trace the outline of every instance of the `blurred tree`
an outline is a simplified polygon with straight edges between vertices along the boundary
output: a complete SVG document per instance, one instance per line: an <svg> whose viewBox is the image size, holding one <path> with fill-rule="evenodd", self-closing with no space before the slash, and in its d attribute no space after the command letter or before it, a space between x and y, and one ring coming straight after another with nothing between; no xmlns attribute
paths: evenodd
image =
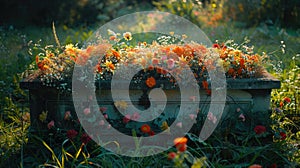
<svg viewBox="0 0 300 168"><path fill-rule="evenodd" d="M263 22L270 25L274 25L284 27L299 28L300 24L299 20L300 20L300 0L228 0L224 5L224 14L232 20L236 22L240 25L248 27L251 26L255 26Z"/></svg>
<svg viewBox="0 0 300 168"><path fill-rule="evenodd" d="M103 23L116 17L132 12L143 10L148 10L153 8L153 5L151 4L151 0L144 0L140 1L136 0L112 0L108 1L98 0L66 0L62 1L58 0L25 0L11 0L7 1L1 0L0 3L0 24L10 24L24 26L28 24L43 25L49 26L53 20L58 24L64 24L69 25L76 26L84 24L88 24L98 22Z"/></svg>

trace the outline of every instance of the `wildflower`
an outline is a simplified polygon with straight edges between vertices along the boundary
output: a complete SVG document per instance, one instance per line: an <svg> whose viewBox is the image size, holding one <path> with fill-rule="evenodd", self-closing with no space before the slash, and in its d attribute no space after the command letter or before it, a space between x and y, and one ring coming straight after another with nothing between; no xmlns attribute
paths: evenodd
<svg viewBox="0 0 300 168"><path fill-rule="evenodd" d="M236 71L232 68L229 68L228 72L227 70L228 75L229 75L233 76L235 72Z"/></svg>
<svg viewBox="0 0 300 168"><path fill-rule="evenodd" d="M165 75L166 73L167 75L167 71L164 69L160 67L157 67L156 69L157 73Z"/></svg>
<svg viewBox="0 0 300 168"><path fill-rule="evenodd" d="M159 64L159 60L156 58L152 58L152 65L158 65Z"/></svg>
<svg viewBox="0 0 300 168"><path fill-rule="evenodd" d="M91 113L90 108L85 108L84 111L83 111L85 115L87 115Z"/></svg>
<svg viewBox="0 0 300 168"><path fill-rule="evenodd" d="M78 135L78 132L76 130L72 129L70 130L68 130L66 134L67 134L68 139L72 140L73 139Z"/></svg>
<svg viewBox="0 0 300 168"><path fill-rule="evenodd" d="M168 69L172 69L175 65L175 63L174 59L168 59L167 61Z"/></svg>
<svg viewBox="0 0 300 168"><path fill-rule="evenodd" d="M270 168L277 168L277 164L275 163L273 163L273 164L268 167Z"/></svg>
<svg viewBox="0 0 300 168"><path fill-rule="evenodd" d="M164 130L165 130L169 129L168 123L165 121L164 121L161 126L161 129Z"/></svg>
<svg viewBox="0 0 300 168"><path fill-rule="evenodd" d="M106 59L105 65L108 71L114 72L113 71L115 70L115 66L111 61L107 61Z"/></svg>
<svg viewBox="0 0 300 168"><path fill-rule="evenodd" d="M134 112L131 118L131 119L136 121L140 118L140 114L136 112Z"/></svg>
<svg viewBox="0 0 300 168"><path fill-rule="evenodd" d="M123 33L123 35L124 39L128 41L132 39L132 34L130 32L127 32Z"/></svg>
<svg viewBox="0 0 300 168"><path fill-rule="evenodd" d="M107 107L101 107L99 108L100 112L104 113L107 109Z"/></svg>
<svg viewBox="0 0 300 168"><path fill-rule="evenodd" d="M55 124L53 120L51 120L47 125L48 129L52 129L50 128L54 127Z"/></svg>
<svg viewBox="0 0 300 168"><path fill-rule="evenodd" d="M151 129L149 125L147 124L145 124L140 127L140 128L143 133L150 133Z"/></svg>
<svg viewBox="0 0 300 168"><path fill-rule="evenodd" d="M212 115L214 114L210 112L208 112L207 116L208 120L209 120L215 124L217 120L216 116Z"/></svg>
<svg viewBox="0 0 300 168"><path fill-rule="evenodd" d="M239 120L240 119L244 122L245 122L245 118L244 114L240 114L239 116Z"/></svg>
<svg viewBox="0 0 300 168"><path fill-rule="evenodd" d="M69 120L71 117L71 112L70 111L66 111L64 115L64 120Z"/></svg>
<svg viewBox="0 0 300 168"><path fill-rule="evenodd" d="M283 107L284 103L281 101L279 105L281 106L279 107Z"/></svg>
<svg viewBox="0 0 300 168"><path fill-rule="evenodd" d="M289 97L285 97L284 100L284 102L289 103L291 102L291 99Z"/></svg>
<svg viewBox="0 0 300 168"><path fill-rule="evenodd" d="M190 119L193 120L197 117L196 116L195 114L189 114Z"/></svg>
<svg viewBox="0 0 300 168"><path fill-rule="evenodd" d="M123 101L116 101L115 104L116 107L121 109L125 110L128 106L127 102Z"/></svg>
<svg viewBox="0 0 300 168"><path fill-rule="evenodd" d="M23 117L22 115L22 120L26 122L29 121L30 121L30 113L26 112L27 113L24 113Z"/></svg>
<svg viewBox="0 0 300 168"><path fill-rule="evenodd" d="M39 120L42 122L44 122L46 120L48 112L46 111L47 112L43 111L39 116Z"/></svg>
<svg viewBox="0 0 300 168"><path fill-rule="evenodd" d="M287 136L286 133L282 132L279 133L281 138L279 139L284 140L285 140Z"/></svg>
<svg viewBox="0 0 300 168"><path fill-rule="evenodd" d="M123 118L123 123L127 124L130 120L131 118L129 114L126 114Z"/></svg>
<svg viewBox="0 0 300 168"><path fill-rule="evenodd" d="M116 40L118 38L115 36L111 36L108 38L112 41Z"/></svg>
<svg viewBox="0 0 300 168"><path fill-rule="evenodd" d="M220 45L216 43L214 45L213 43L213 48L215 48L220 49Z"/></svg>
<svg viewBox="0 0 300 168"><path fill-rule="evenodd" d="M147 134L150 136L154 136L155 134L155 132L153 131L151 131Z"/></svg>
<svg viewBox="0 0 300 168"><path fill-rule="evenodd" d="M146 81L146 85L150 88L154 87L156 84L156 82L155 78L151 77L149 77Z"/></svg>
<svg viewBox="0 0 300 168"><path fill-rule="evenodd" d="M208 83L207 81L202 81L202 85L204 89L208 89L209 84Z"/></svg>
<svg viewBox="0 0 300 168"><path fill-rule="evenodd" d="M120 53L115 50L111 50L112 54L116 57L117 60L119 60L121 56L120 57Z"/></svg>
<svg viewBox="0 0 300 168"><path fill-rule="evenodd" d="M255 126L254 130L257 135L258 133L258 135L263 133L266 132L266 127L261 125L256 125L258 126Z"/></svg>
<svg viewBox="0 0 300 168"><path fill-rule="evenodd" d="M108 119L108 116L105 112L103 115L105 119Z"/></svg>
<svg viewBox="0 0 300 168"><path fill-rule="evenodd" d="M86 145L87 143L91 141L91 137L87 134L85 133L83 133L81 137L81 142Z"/></svg>
<svg viewBox="0 0 300 168"><path fill-rule="evenodd" d="M203 158L196 158L194 161L193 166L192 164L191 168L200 168L205 167L205 163L206 157L201 157Z"/></svg>
<svg viewBox="0 0 300 168"><path fill-rule="evenodd" d="M182 128L182 122L178 122L176 125L177 127Z"/></svg>
<svg viewBox="0 0 300 168"><path fill-rule="evenodd" d="M176 156L177 154L175 152L171 152L169 153L168 154L168 160L173 160Z"/></svg>
<svg viewBox="0 0 300 168"><path fill-rule="evenodd" d="M187 146L186 144L188 139L184 137L179 137L175 139L174 140L174 144L176 148L179 152L184 152L186 150Z"/></svg>
<svg viewBox="0 0 300 168"><path fill-rule="evenodd" d="M100 120L99 123L100 127L101 126L105 125L105 121L104 120Z"/></svg>
<svg viewBox="0 0 300 168"><path fill-rule="evenodd" d="M179 57L184 56L184 48L180 46L176 46L172 51L178 55Z"/></svg>
<svg viewBox="0 0 300 168"><path fill-rule="evenodd" d="M254 164L248 167L249 168L262 168L262 166L257 164Z"/></svg>

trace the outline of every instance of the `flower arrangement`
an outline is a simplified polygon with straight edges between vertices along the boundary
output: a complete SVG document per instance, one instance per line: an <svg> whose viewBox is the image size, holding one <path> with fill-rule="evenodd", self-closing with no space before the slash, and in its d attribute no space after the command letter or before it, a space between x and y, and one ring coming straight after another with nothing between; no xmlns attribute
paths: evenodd
<svg viewBox="0 0 300 168"><path fill-rule="evenodd" d="M98 59L93 71L96 75L97 80L109 81L117 71L122 78L126 79L126 72L118 72L120 65L124 65L129 69L144 69L134 76L135 83L150 88L159 86L159 81L167 81L171 83L172 87L176 87L177 81L180 77L184 80L180 74L186 64L191 69L200 86L209 92L209 75L208 71L218 70L221 65L224 69L226 77L234 79L251 78L261 77L263 69L261 65L264 57L253 52L253 47L249 47L245 43L238 45L231 41L224 43L216 43L209 47L193 42L185 42L186 36L175 35L173 31L168 35L162 35L151 42L138 41L138 36L137 38L129 32L125 32L123 36L108 29L109 36L109 40L104 40L97 44L88 45L85 49L80 49L78 46L71 44L58 48L51 46L47 46L43 48L36 47L37 50L36 59L29 71L28 79L38 79L47 86L53 86L65 90L69 90L68 83L71 79L74 65L84 66L90 60L97 56L103 59Z"/></svg>

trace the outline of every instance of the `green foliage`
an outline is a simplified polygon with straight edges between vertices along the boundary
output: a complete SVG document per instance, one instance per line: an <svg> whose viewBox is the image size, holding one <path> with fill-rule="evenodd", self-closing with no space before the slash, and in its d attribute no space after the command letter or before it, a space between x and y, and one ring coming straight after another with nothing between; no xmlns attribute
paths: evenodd
<svg viewBox="0 0 300 168"><path fill-rule="evenodd" d="M299 1L295 0L288 0L290 1L282 0L255 0L251 1L245 0L227 0L224 4L224 14L233 21L237 25L244 27L245 26L249 27L252 26L256 26L260 24L258 23L264 22L271 25L275 25L283 27L291 27L295 28L299 27L299 22L296 22L300 19L299 17L300 9L300 5Z"/></svg>
<svg viewBox="0 0 300 168"><path fill-rule="evenodd" d="M0 167L1 167L12 161L12 156L19 156L20 153L23 154L23 144L27 143L27 138L28 128L30 124L30 118L28 110L29 109L25 107L24 108L25 104L21 104L17 105L13 102L11 98L6 98L5 101L5 108L3 109L3 113L1 114L0 123L0 158L1 156ZM16 164L21 163L21 160L18 159Z"/></svg>

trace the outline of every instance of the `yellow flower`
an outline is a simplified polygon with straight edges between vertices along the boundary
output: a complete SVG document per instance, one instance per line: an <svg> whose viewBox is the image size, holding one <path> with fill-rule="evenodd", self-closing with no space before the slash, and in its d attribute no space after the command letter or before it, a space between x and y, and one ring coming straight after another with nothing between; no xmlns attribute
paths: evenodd
<svg viewBox="0 0 300 168"><path fill-rule="evenodd" d="M125 110L128 106L126 102L124 101L116 101L115 104L116 107L122 109L124 109Z"/></svg>
<svg viewBox="0 0 300 168"><path fill-rule="evenodd" d="M47 117L47 113L49 112L45 111L47 112L43 111L39 116L39 120L42 122L44 122L45 121Z"/></svg>
<svg viewBox="0 0 300 168"><path fill-rule="evenodd" d="M123 33L123 35L124 39L128 41L132 39L132 34L130 32L127 32Z"/></svg>
<svg viewBox="0 0 300 168"><path fill-rule="evenodd" d="M164 121L161 126L161 129L164 131L166 131L166 133L170 133L170 129L167 122L165 121Z"/></svg>
<svg viewBox="0 0 300 168"><path fill-rule="evenodd" d="M106 59L105 65L107 69L108 70L112 72L115 70L115 66L111 61L107 61Z"/></svg>
<svg viewBox="0 0 300 168"><path fill-rule="evenodd" d="M193 165L192 164L191 168L205 168L206 166L205 167L205 162L206 158L204 157L200 158L195 159Z"/></svg>

